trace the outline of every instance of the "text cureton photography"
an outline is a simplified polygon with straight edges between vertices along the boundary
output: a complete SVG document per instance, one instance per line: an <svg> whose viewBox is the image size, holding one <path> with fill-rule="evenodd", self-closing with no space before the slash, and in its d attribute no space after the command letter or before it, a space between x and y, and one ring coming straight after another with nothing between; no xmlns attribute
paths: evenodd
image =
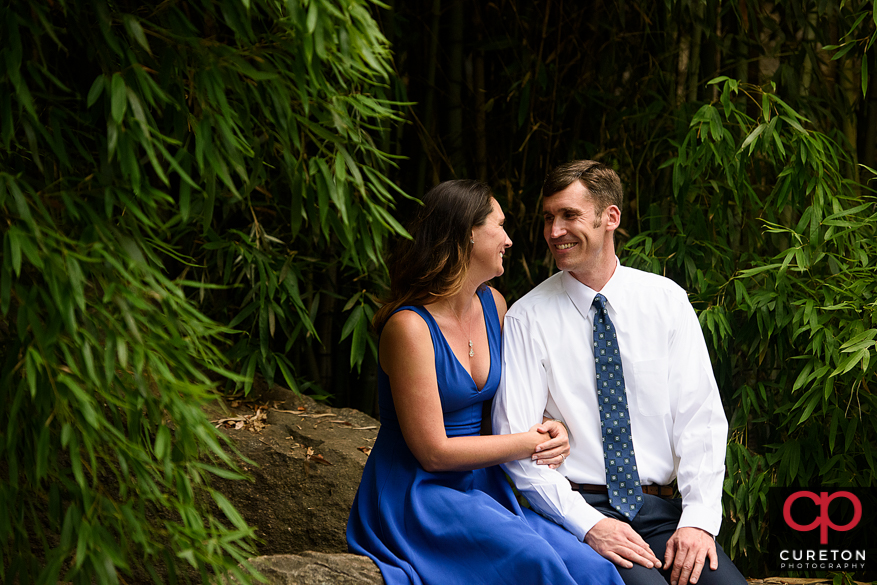
<svg viewBox="0 0 877 585"><path fill-rule="evenodd" d="M784 549L779 552L780 564L780 569L793 570L841 570L846 571L865 570L866 553L864 549L850 550L846 549L842 550L834 549L830 550L822 549L818 550L810 549Z"/></svg>
<svg viewBox="0 0 877 585"><path fill-rule="evenodd" d="M769 495L771 542L769 555L770 568L779 572L806 571L821 573L827 571L860 572L871 572L875 561L874 538L871 534L875 519L875 498L870 489L830 486L794 488L772 488Z"/></svg>

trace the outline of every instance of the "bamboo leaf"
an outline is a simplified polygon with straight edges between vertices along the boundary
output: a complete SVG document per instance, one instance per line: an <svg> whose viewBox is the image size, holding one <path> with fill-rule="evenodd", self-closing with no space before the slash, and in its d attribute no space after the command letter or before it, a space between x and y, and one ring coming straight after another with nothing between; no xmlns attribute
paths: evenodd
<svg viewBox="0 0 877 585"><path fill-rule="evenodd" d="M168 427L162 425L158 429L154 445L154 451L156 459L163 460L170 453L171 437Z"/></svg>
<svg viewBox="0 0 877 585"><path fill-rule="evenodd" d="M845 374L861 363L867 356L868 358L871 350L867 347L860 349L855 353L842 360L835 370L832 372L831 377Z"/></svg>
<svg viewBox="0 0 877 585"><path fill-rule="evenodd" d="M21 267L21 262L22 258L19 232L11 228L6 234L5 238L6 242L6 247L10 255L11 267L14 270L16 277L20 277Z"/></svg>
<svg viewBox="0 0 877 585"><path fill-rule="evenodd" d="M762 123L753 130L747 137L744 141L739 150L741 153L748 145L752 144L749 153L751 154L752 150L754 147L755 141L762 132L766 129L767 125Z"/></svg>
<svg viewBox="0 0 877 585"><path fill-rule="evenodd" d="M843 57L855 46L855 42L848 42L840 46L842 47L833 55L831 59L832 61L841 59Z"/></svg>
<svg viewBox="0 0 877 585"><path fill-rule="evenodd" d="M246 476L234 470L220 467L201 462L196 462L194 465L201 469L221 478L231 480L239 480L246 479Z"/></svg>
<svg viewBox="0 0 877 585"><path fill-rule="evenodd" d="M131 37L144 49L151 55L152 54L145 32L138 19L132 15L126 13L123 17L123 22Z"/></svg>
<svg viewBox="0 0 877 585"><path fill-rule="evenodd" d="M346 320L342 330L340 339L342 340L348 337L354 330L357 325L361 320L363 315L363 308L361 304L356 306Z"/></svg>
<svg viewBox="0 0 877 585"><path fill-rule="evenodd" d="M799 426L807 420L809 419L816 407L820 405L822 399L820 395L815 394L808 403L805 409L797 423L797 426ZM790 474L793 479L796 474L796 467L794 472L790 468Z"/></svg>
<svg viewBox="0 0 877 585"><path fill-rule="evenodd" d="M779 116L782 120L788 123L799 132L803 134L807 134L806 130L802 127L798 121L791 117L785 116ZM806 156L803 161L806 162ZM803 149L803 143L802 146Z"/></svg>
<svg viewBox="0 0 877 585"><path fill-rule="evenodd" d="M128 103L127 92L124 80L121 74L117 73L112 76L111 91L111 113L113 121L117 124L121 124L124 118L127 108Z"/></svg>
<svg viewBox="0 0 877 585"><path fill-rule="evenodd" d="M863 347L869 347L874 345L873 341L877 335L877 329L869 329L855 336L842 344L840 348L842 352L846 352L857 351Z"/></svg>
<svg viewBox="0 0 877 585"><path fill-rule="evenodd" d="M289 388L295 392L300 394L297 384L290 368L287 364L285 359L283 356L279 356L277 362L278 368L280 369L281 373Z"/></svg>
<svg viewBox="0 0 877 585"><path fill-rule="evenodd" d="M98 75L92 85L87 96L87 107L90 108L97 100L103 92L105 87L105 81L106 79L104 75Z"/></svg>
<svg viewBox="0 0 877 585"><path fill-rule="evenodd" d="M723 128L720 115L717 109L711 107L709 110L709 117L710 133L713 140L717 142L723 138Z"/></svg>
<svg viewBox="0 0 877 585"><path fill-rule="evenodd" d="M307 14L306 27L308 34L313 34L316 28L317 21L318 17L318 2L312 1L309 6Z"/></svg>
<svg viewBox="0 0 877 585"><path fill-rule="evenodd" d="M750 277L765 272L769 270L781 269L783 266L783 264L775 263L774 264L764 265L757 267L749 269L742 270L738 273L742 277Z"/></svg>
<svg viewBox="0 0 877 585"><path fill-rule="evenodd" d="M359 319L354 328L351 347L350 362L351 369L355 366L359 367L364 358L365 346L364 342L367 335L367 331L368 327L366 319Z"/></svg>
<svg viewBox="0 0 877 585"><path fill-rule="evenodd" d="M228 499L218 491L211 490L211 496L228 519L238 528L242 530L247 530L247 524L240 515Z"/></svg>

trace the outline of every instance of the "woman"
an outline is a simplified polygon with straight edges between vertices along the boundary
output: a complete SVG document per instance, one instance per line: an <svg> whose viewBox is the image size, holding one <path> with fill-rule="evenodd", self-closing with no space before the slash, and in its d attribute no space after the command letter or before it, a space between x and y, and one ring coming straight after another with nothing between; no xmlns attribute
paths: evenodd
<svg viewBox="0 0 877 585"><path fill-rule="evenodd" d="M381 429L366 465L348 523L347 538L351 552L367 555L377 563L387 584L455 583L576 584L622 585L614 566L564 529L520 506L498 463L529 457L554 467L562 463L568 445L562 425L550 420L523 433L499 436L480 436L483 403L493 397L501 376L501 323L507 307L502 295L483 283L503 273L503 255L511 243L503 228L504 215L485 184L459 180L442 183L428 192L408 229L414 239L397 244L390 258L391 300L375 314L374 324L381 333L379 380Z"/></svg>

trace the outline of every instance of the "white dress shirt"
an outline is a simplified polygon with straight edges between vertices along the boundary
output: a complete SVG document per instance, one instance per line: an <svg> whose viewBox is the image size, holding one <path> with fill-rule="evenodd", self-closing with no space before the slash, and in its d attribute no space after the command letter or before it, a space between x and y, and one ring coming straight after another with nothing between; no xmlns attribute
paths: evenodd
<svg viewBox="0 0 877 585"><path fill-rule="evenodd" d="M684 508L678 527L694 526L716 535L721 524L721 498L728 427L700 325L683 289L667 278L618 265L614 274L602 290L620 347L637 467L642 484L668 485L676 478ZM571 488L567 479L583 484L607 484L597 403L593 346L594 291L564 271L547 279L511 307L504 320L504 372L493 406L493 432L499 434L522 432L542 421L543 414L564 421L569 431L571 454L556 471L526 459L503 465L532 506L583 540L586 533L604 517Z"/></svg>

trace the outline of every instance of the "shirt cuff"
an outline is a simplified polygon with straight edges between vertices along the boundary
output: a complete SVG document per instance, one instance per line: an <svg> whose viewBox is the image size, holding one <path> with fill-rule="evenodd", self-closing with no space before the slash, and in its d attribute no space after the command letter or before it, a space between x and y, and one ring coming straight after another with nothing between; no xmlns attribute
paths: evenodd
<svg viewBox="0 0 877 585"><path fill-rule="evenodd" d="M578 500L572 505L572 509L568 510L562 520L562 524L566 530L572 533L579 541L584 541L586 535L593 527L598 522L606 518L601 512L589 505L581 495L576 493Z"/></svg>
<svg viewBox="0 0 877 585"><path fill-rule="evenodd" d="M690 527L701 528L715 537L719 532L721 524L721 510L717 511L711 507L701 504L685 505L683 502L683 510L677 528Z"/></svg>

